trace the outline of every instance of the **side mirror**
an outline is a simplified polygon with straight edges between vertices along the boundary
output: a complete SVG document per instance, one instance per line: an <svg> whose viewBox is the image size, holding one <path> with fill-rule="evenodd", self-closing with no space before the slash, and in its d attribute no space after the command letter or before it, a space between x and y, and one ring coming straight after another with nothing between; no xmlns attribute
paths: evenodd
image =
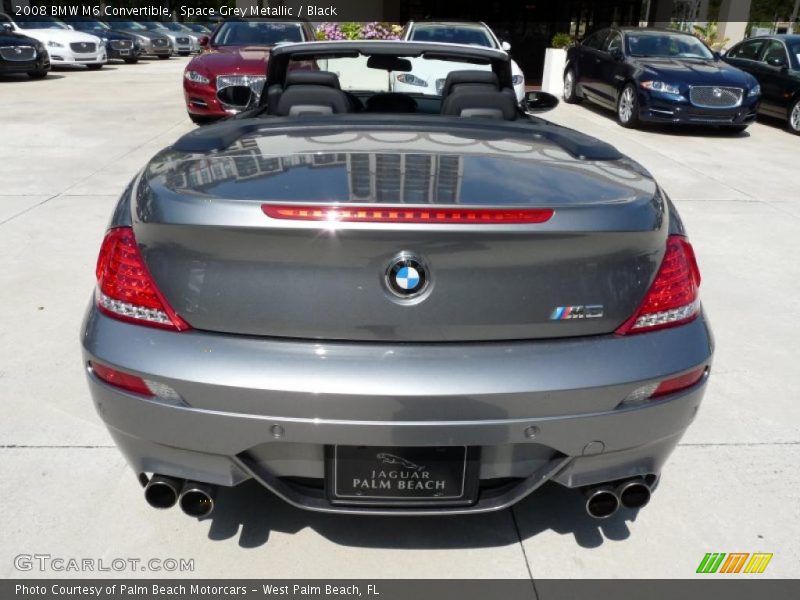
<svg viewBox="0 0 800 600"><path fill-rule="evenodd" d="M511 44L510 43L506 41L502 41L501 44L501 48L506 52L510 52L511 48Z"/></svg>
<svg viewBox="0 0 800 600"><path fill-rule="evenodd" d="M207 47L209 44L210 39L208 35L204 35L199 37L198 42L201 47Z"/></svg>
<svg viewBox="0 0 800 600"><path fill-rule="evenodd" d="M540 113L549 111L555 108L560 103L557 97L548 93L540 91L530 91L525 94L524 99L522 103L522 107L525 112L532 113Z"/></svg>
<svg viewBox="0 0 800 600"><path fill-rule="evenodd" d="M713 52L713 57L715 61L718 61L722 59L722 56L720 52L716 51Z"/></svg>
<svg viewBox="0 0 800 600"><path fill-rule="evenodd" d="M614 60L620 62L624 60L624 55L621 49L620 48L617 48L610 50L610 54L613 59Z"/></svg>
<svg viewBox="0 0 800 600"><path fill-rule="evenodd" d="M769 57L766 61L769 66L776 67L783 67L787 64L785 58L779 57Z"/></svg>
<svg viewBox="0 0 800 600"><path fill-rule="evenodd" d="M0 23L0 26L2 26L2 29L6 31L13 31L13 27L10 23L2 22L4 23Z"/></svg>

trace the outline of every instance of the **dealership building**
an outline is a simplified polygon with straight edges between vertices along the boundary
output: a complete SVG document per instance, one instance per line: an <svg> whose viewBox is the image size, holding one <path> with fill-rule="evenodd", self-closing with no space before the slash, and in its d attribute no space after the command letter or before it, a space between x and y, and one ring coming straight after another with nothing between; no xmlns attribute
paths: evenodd
<svg viewBox="0 0 800 600"><path fill-rule="evenodd" d="M665 26L676 18L687 21L704 22L711 20L718 22L720 36L734 43L744 38L752 0L723 0L719 3L712 0L490 0L472 3L461 0L333 0L333 4L345 18L340 20L357 20L357 14L368 14L368 18L403 23L409 20L438 19L482 20L488 23L501 38L511 43L513 56L523 69L530 83L541 81L545 52L554 34L563 32L579 38L594 29L613 24L622 25ZM43 5L52 3L36 0L2 0L4 10L10 14L13 5ZM191 0L151 0L148 4L176 8L180 5L192 5ZM237 7L265 6L267 0L234 0ZM289 6L299 4L292 1L269 0L272 7L282 4ZM108 0L107 5L130 5L130 2ZM719 8L710 14L711 4ZM221 0L220 5L229 3Z"/></svg>

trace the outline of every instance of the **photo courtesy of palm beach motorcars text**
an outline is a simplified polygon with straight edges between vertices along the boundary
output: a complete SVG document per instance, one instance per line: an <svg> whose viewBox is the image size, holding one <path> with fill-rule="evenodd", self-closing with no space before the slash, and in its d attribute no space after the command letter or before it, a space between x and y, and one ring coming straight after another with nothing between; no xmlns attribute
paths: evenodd
<svg viewBox="0 0 800 600"><path fill-rule="evenodd" d="M349 599L776 598L800 598L800 375L793 352L800 328L787 299L800 295L798 153L800 141L800 0L484 0L284 0L0 0L0 598L244 598Z"/></svg>

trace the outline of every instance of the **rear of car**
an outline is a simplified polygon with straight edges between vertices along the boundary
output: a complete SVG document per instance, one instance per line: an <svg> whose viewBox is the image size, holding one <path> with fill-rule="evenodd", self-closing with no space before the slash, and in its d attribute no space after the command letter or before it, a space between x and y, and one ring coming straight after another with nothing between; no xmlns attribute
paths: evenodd
<svg viewBox="0 0 800 600"><path fill-rule="evenodd" d="M81 331L84 364L96 408L131 465L148 483L148 498L156 507L173 505L180 491L184 511L199 517L213 509L213 486L232 486L253 478L295 506L323 512L390 514L454 514L491 511L509 506L548 481L589 491L589 512L598 518L611 515L620 502L634 509L645 504L666 460L699 408L711 364L713 341L698 298L700 276L691 247L674 206L641 167L615 153L593 159L591 140L576 152L575 139L552 127L535 135L499 121L463 118L463 126L433 116L426 122L376 116L370 119L284 119L271 126L254 120L217 126L224 147L201 150L192 134L156 157L123 194L96 263L98 284Z"/></svg>

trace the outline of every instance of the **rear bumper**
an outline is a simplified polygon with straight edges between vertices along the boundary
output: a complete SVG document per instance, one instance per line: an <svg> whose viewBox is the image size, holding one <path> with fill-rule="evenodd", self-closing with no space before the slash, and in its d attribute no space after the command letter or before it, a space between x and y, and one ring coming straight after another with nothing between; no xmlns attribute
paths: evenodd
<svg viewBox="0 0 800 600"><path fill-rule="evenodd" d="M326 512L409 514L485 512L511 505L549 479L571 488L635 476L656 475L699 409L707 378L691 388L642 407L619 409L617 404L638 386L712 362L712 338L703 317L680 328L625 338L610 336L554 341L477 344L409 345L356 344L268 340L190 332L177 334L119 322L90 309L82 333L84 362L98 361L168 385L179 393L186 404L177 406L123 392L102 382L86 369L95 406L133 469L230 486L253 477L296 506ZM476 504L468 507L382 508L330 505L322 489L325 447L335 444L410 446L468 445L481 447L480 480L485 485ZM320 483L318 487L294 485L298 479Z"/></svg>
<svg viewBox="0 0 800 600"><path fill-rule="evenodd" d="M671 95L640 90L639 94L640 108L640 120L655 123L668 123L692 125L705 125L738 126L747 125L755 121L758 112L759 98L745 98L741 106L727 109L702 108L693 106L686 98Z"/></svg>

